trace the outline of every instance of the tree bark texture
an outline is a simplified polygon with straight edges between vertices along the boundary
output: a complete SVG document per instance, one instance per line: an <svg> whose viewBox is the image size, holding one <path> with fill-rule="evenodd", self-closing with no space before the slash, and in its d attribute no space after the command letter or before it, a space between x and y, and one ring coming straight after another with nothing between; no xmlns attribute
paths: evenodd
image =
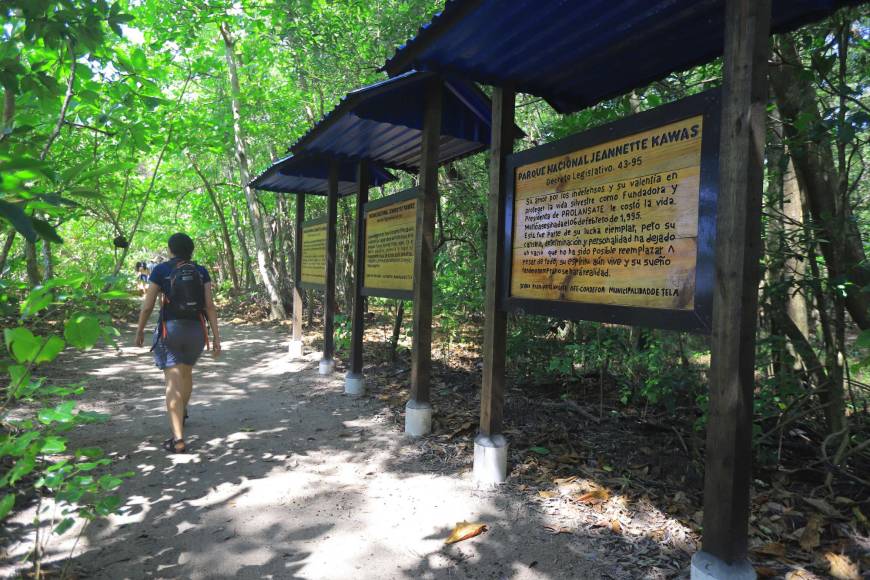
<svg viewBox="0 0 870 580"><path fill-rule="evenodd" d="M234 40L226 23L221 23L220 31L224 41L225 57L230 77L235 153L239 168L240 176L248 207L254 239L259 270L270 301L272 318L287 319L287 314L274 273L269 262L268 247L256 191L249 186L250 178L246 139L241 119L241 92L234 49Z"/></svg>

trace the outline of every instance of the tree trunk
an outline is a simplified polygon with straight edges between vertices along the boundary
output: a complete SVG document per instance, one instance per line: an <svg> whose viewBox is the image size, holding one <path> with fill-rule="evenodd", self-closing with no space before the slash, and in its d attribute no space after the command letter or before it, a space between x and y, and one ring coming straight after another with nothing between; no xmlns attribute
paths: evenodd
<svg viewBox="0 0 870 580"><path fill-rule="evenodd" d="M340 273L341 285L343 289L341 298L342 308L342 312L350 312L352 308L354 293L353 263L354 257L354 217L352 214L351 204L347 203L348 198L345 198L342 207L341 218L338 222L342 225L339 237L341 241L338 263L342 265L338 269Z"/></svg>
<svg viewBox="0 0 870 580"><path fill-rule="evenodd" d="M787 342L782 338L783 331L779 321L783 318L787 309L788 297L791 291L790 279L786 274L786 259L792 248L786 240L783 207L783 196L785 168L787 161L782 134L782 122L774 113L769 130L769 141L767 149L767 189L765 199L765 210L768 215L765 237L765 247L761 253L765 257L766 269L764 278L763 307L765 315L763 322L768 324L769 333L777 341L771 345L771 371L779 381L789 381L790 365L786 364L789 352Z"/></svg>
<svg viewBox="0 0 870 580"><path fill-rule="evenodd" d="M32 288L38 285L42 282L42 277L40 273L37 259L35 243L25 240L24 247L26 270L29 286Z"/></svg>
<svg viewBox="0 0 870 580"><path fill-rule="evenodd" d="M51 246L48 240L43 240L42 248L43 266L44 275L46 280L52 279L54 277L53 260L53 254Z"/></svg>
<svg viewBox="0 0 870 580"><path fill-rule="evenodd" d="M188 152L187 156L190 161L193 168L202 181L218 218L221 228L221 235L228 269L234 293L238 294L240 290L239 279L235 264L235 258L224 212L218 199L218 194L196 163L193 157Z"/></svg>
<svg viewBox="0 0 870 580"><path fill-rule="evenodd" d="M225 56L230 77L233 124L235 140L235 152L243 188L248 206L254 238L259 269L270 301L272 318L287 319L287 314L274 275L269 264L268 249L256 191L249 186L250 176L248 164L247 145L241 120L241 93L234 50L234 40L225 22L220 25L220 31L224 41Z"/></svg>
<svg viewBox="0 0 870 580"><path fill-rule="evenodd" d="M845 305L855 323L862 329L870 328L870 321L868 295L861 290L870 283L870 272L863 265L866 259L862 241L849 204L843 202L841 177L837 172L828 131L824 127L816 101L816 90L804 74L799 55L791 34L782 34L775 41L777 46L770 69L770 82L784 121L784 129L796 176L806 196L813 220L821 229L819 248L825 260L830 278L847 280Z"/></svg>
<svg viewBox="0 0 870 580"><path fill-rule="evenodd" d="M233 221L236 234L239 242L239 246L242 257L244 277L244 282L245 288L249 290L255 287L255 283L252 266L252 261L248 250L247 241L244 233L244 229L240 221L238 212L235 206L231 204L231 216Z"/></svg>
<svg viewBox="0 0 870 580"><path fill-rule="evenodd" d="M287 211L285 194L276 194L276 209L273 221L274 226L272 260L278 279L279 288L284 306L287 312L292 312L292 293L287 264L288 254L286 250L286 230Z"/></svg>
<svg viewBox="0 0 870 580"><path fill-rule="evenodd" d="M8 256L13 246L16 234L16 230L12 227L7 234L2 249L0 249L0 277L3 277Z"/></svg>
<svg viewBox="0 0 870 580"><path fill-rule="evenodd" d="M801 248L797 248L793 245L793 249L788 256L785 263L785 270L793 281L794 290L790 294L787 305L788 315L794 322L800 332L806 337L810 337L809 315L807 306L808 300L805 289L800 287L806 277L806 262ZM783 213L785 217L784 230L786 238L796 244L803 230L803 201L792 159L787 155L787 163L783 180Z"/></svg>
<svg viewBox="0 0 870 580"><path fill-rule="evenodd" d="M404 300L397 300L397 306L396 315L393 326L390 347L390 356L391 362L395 362L397 358L397 349L403 323L404 307Z"/></svg>

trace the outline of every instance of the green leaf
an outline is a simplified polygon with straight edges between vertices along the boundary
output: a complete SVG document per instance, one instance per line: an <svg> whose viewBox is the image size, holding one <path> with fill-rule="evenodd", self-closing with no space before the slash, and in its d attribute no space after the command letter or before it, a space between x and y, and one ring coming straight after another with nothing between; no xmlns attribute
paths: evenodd
<svg viewBox="0 0 870 580"><path fill-rule="evenodd" d="M0 199L0 218L5 219L29 242L35 242L38 237L37 233L30 219L19 206Z"/></svg>
<svg viewBox="0 0 870 580"><path fill-rule="evenodd" d="M147 60L146 56L144 52L141 48L135 48L131 56L131 62L134 67L140 71L147 68Z"/></svg>
<svg viewBox="0 0 870 580"><path fill-rule="evenodd" d="M32 290L20 307L20 312L23 318L32 316L49 306L54 300L54 296L49 287L41 286Z"/></svg>
<svg viewBox="0 0 870 580"><path fill-rule="evenodd" d="M93 411L81 411L76 415L77 421L83 424L101 423L106 421L109 419L110 415Z"/></svg>
<svg viewBox="0 0 870 580"><path fill-rule="evenodd" d="M29 330L23 327L18 327L13 329L4 329L4 336L6 345L17 362L22 363L31 363L36 356L42 344L41 340L33 335Z"/></svg>
<svg viewBox="0 0 870 580"><path fill-rule="evenodd" d="M66 439L55 436L47 436L39 452L43 454L54 454L63 452L66 448Z"/></svg>
<svg viewBox="0 0 870 580"><path fill-rule="evenodd" d="M855 342L855 347L866 348L870 347L870 328L861 332Z"/></svg>
<svg viewBox="0 0 870 580"><path fill-rule="evenodd" d="M35 458L31 455L27 455L20 458L10 472L8 477L10 485L14 485L18 480L32 472L35 467Z"/></svg>
<svg viewBox="0 0 870 580"><path fill-rule="evenodd" d="M82 183L100 176L117 172L135 167L135 163L127 162L119 162L100 166L90 171L80 174L77 178L77 182ZM74 193L77 190L73 190Z"/></svg>
<svg viewBox="0 0 870 580"><path fill-rule="evenodd" d="M27 387L30 383L31 374L26 365L12 365L7 369L11 379L10 385L16 386L15 390L12 394L13 397L18 397L19 393Z"/></svg>
<svg viewBox="0 0 870 580"><path fill-rule="evenodd" d="M122 504L122 499L117 496L109 496L102 499L96 503L95 508L98 515L103 516L107 516L113 513L115 513Z"/></svg>
<svg viewBox="0 0 870 580"><path fill-rule="evenodd" d="M123 483L123 479L115 476L109 475L105 475L100 478L98 482L101 487L106 490L112 490L117 488Z"/></svg>
<svg viewBox="0 0 870 580"><path fill-rule="evenodd" d="M33 227L42 239L46 240L52 243L61 244L63 243L63 239L58 235L54 227L46 221L35 217L31 219Z"/></svg>
<svg viewBox="0 0 870 580"><path fill-rule="evenodd" d="M98 447L83 447L75 450L75 454L76 458L86 457L93 459L101 457L104 455L104 451Z"/></svg>
<svg viewBox="0 0 870 580"><path fill-rule="evenodd" d="M53 361L64 348L67 344L63 340L55 336L48 337L48 339L34 362L38 364Z"/></svg>
<svg viewBox="0 0 870 580"><path fill-rule="evenodd" d="M126 298L130 298L131 296L130 292L123 290L112 290L110 291L104 292L99 295L99 298L105 300L109 300Z"/></svg>
<svg viewBox="0 0 870 580"><path fill-rule="evenodd" d="M41 409L37 415L38 420L44 424L50 424L54 422L65 423L72 423L76 417L73 414L73 409L75 405L75 401L67 401L57 405L52 409Z"/></svg>
<svg viewBox="0 0 870 580"><path fill-rule="evenodd" d="M53 530L56 535L61 535L71 528L75 522L74 518L67 517L62 520Z"/></svg>
<svg viewBox="0 0 870 580"><path fill-rule="evenodd" d="M550 454L551 452L548 448L540 446L535 446L528 449L532 452L542 456Z"/></svg>
<svg viewBox="0 0 870 580"><path fill-rule="evenodd" d="M15 499L14 494L10 493L4 495L0 501L0 520L4 519L10 512L14 505Z"/></svg>
<svg viewBox="0 0 870 580"><path fill-rule="evenodd" d="M94 347L101 334L99 320L94 316L86 314L76 314L67 321L65 327L64 336L69 343L78 348L84 350L89 350Z"/></svg>

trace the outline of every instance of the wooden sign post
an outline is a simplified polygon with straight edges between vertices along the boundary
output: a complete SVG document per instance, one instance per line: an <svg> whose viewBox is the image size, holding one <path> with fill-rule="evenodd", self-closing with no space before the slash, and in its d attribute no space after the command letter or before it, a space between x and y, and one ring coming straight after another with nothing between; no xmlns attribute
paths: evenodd
<svg viewBox="0 0 870 580"><path fill-rule="evenodd" d="M702 551L692 557L692 578L750 580L756 576L747 558L752 451L751 447L759 266L767 88L771 0L728 0L726 4L719 204L709 402L706 448Z"/></svg>
<svg viewBox="0 0 870 580"><path fill-rule="evenodd" d="M504 257L507 204L505 169L506 158L513 152L514 135L515 90L496 86L493 90L489 177L487 254L482 386L481 393L480 425L474 448L473 478L479 483L496 484L504 482L507 475L507 461L508 443L502 432L505 378L507 316L500 303L503 292L502 284L506 278Z"/></svg>
<svg viewBox="0 0 870 580"><path fill-rule="evenodd" d="M419 225L415 243L416 259L414 267L414 296L411 380L411 397L406 406L405 432L413 436L420 436L431 432L432 407L430 401L432 313L435 214L437 206L438 153L441 130L442 104L442 82L436 75L426 81L426 99L422 129L420 184L422 199L417 208Z"/></svg>
<svg viewBox="0 0 870 580"><path fill-rule="evenodd" d="M370 169L367 161L360 161L358 165L358 192L356 206L355 242L354 263L354 292L351 316L352 322L350 353L350 366L345 379L345 393L355 395L362 395L365 389L363 366L364 313L363 304L365 299L362 292L365 270L364 207L368 203L370 176Z"/></svg>
<svg viewBox="0 0 870 580"><path fill-rule="evenodd" d="M296 213L294 247L295 251L294 262L294 273L292 322L293 326L292 337L289 348L289 355L293 358L301 358L303 354L303 332L302 328L303 312L302 259L302 249L303 227L305 212L305 194L296 194Z"/></svg>
<svg viewBox="0 0 870 580"><path fill-rule="evenodd" d="M331 374L334 370L334 317L336 308L335 293L335 276L336 234L339 163L333 159L330 163L328 184L325 242L326 246L325 274L324 315L324 334L323 355L319 365L319 371L321 375Z"/></svg>

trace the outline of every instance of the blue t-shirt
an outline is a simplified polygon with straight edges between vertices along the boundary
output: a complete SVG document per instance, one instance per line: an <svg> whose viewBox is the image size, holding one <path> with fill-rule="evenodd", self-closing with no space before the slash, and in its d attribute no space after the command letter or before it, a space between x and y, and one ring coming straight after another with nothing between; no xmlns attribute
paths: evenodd
<svg viewBox="0 0 870 580"><path fill-rule="evenodd" d="M168 261L157 264L152 270L148 280L160 286L161 290L164 294L168 294L170 287L170 283L169 278L175 266L181 260L174 258ZM202 277L203 283L210 283L211 279L209 274L205 267L198 264L195 266Z"/></svg>

